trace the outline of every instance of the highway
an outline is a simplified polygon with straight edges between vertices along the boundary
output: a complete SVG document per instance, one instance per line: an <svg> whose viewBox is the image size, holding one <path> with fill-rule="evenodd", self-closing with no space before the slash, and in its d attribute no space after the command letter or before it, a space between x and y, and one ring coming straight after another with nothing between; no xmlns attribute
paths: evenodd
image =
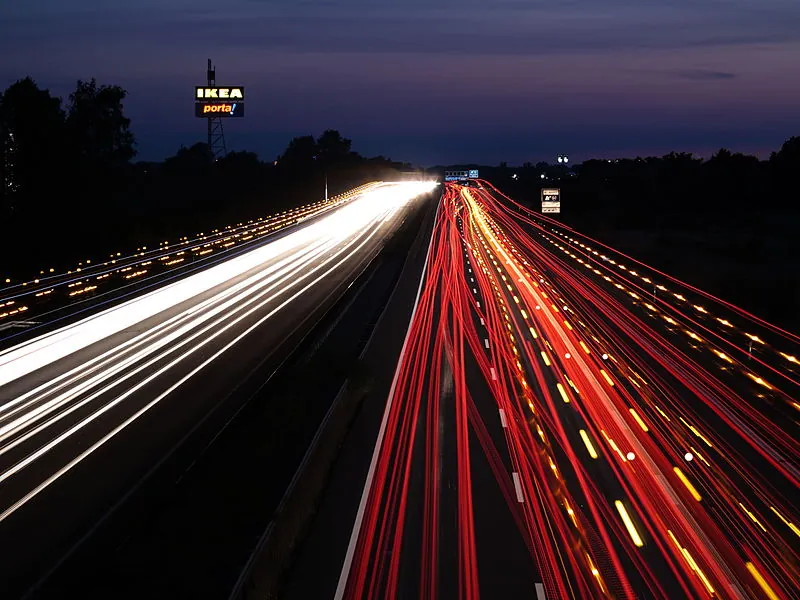
<svg viewBox="0 0 800 600"><path fill-rule="evenodd" d="M42 577L166 457L178 447L201 421L221 405L248 375L298 330L311 326L321 307L329 305L379 252L419 200L434 185L429 183L374 184L320 212L279 238L262 243L180 279L0 352L0 540L3 588L8 593L23 590Z"/></svg>
<svg viewBox="0 0 800 600"><path fill-rule="evenodd" d="M800 338L617 252L509 199L484 180L478 188L446 184L415 306L382 414L373 418L366 457L348 453L331 485L337 495L327 499L287 587L286 598L432 598L527 597L539 600L601 598L800 598L800 464ZM332 567L311 559L323 553Z"/></svg>
<svg viewBox="0 0 800 600"><path fill-rule="evenodd" d="M332 210L376 186L378 182L371 182L330 198L264 217L177 239L160 241L155 247L141 246L131 253L113 252L101 260L87 258L61 273L52 267L42 269L37 277L23 281L4 280L5 284L0 290L0 351L74 321L81 317L150 289L155 288L248 251Z"/></svg>

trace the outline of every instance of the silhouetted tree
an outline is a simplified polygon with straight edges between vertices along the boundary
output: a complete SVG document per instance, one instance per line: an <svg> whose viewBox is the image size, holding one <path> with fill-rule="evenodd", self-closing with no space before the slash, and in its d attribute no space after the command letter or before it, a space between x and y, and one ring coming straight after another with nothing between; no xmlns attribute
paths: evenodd
<svg viewBox="0 0 800 600"><path fill-rule="evenodd" d="M215 162L214 167L215 173L227 194L246 194L262 188L265 179L266 171L265 165L259 160L257 154L245 151L229 152L229 153Z"/></svg>
<svg viewBox="0 0 800 600"><path fill-rule="evenodd" d="M732 157L732 153L728 149L724 148L720 148L717 152L713 154L709 161L709 162L716 161L722 161L730 159Z"/></svg>
<svg viewBox="0 0 800 600"><path fill-rule="evenodd" d="M337 130L330 129L325 131L316 141L318 159L322 160L323 164L330 166L341 163L350 158L352 141L349 139L343 138Z"/></svg>
<svg viewBox="0 0 800 600"><path fill-rule="evenodd" d="M48 210L47 204L55 199L47 197L54 185L53 179L57 174L65 152L64 115L59 98L53 97L48 90L41 90L29 76L13 84L0 95L0 128L3 138L4 185L3 192L7 214L14 219L32 218L36 215L43 218Z"/></svg>
<svg viewBox="0 0 800 600"><path fill-rule="evenodd" d="M771 153L769 161L788 169L793 169L795 173L800 172L800 136L793 136L785 141L779 151Z"/></svg>
<svg viewBox="0 0 800 600"><path fill-rule="evenodd" d="M216 161L215 166L216 172L224 178L235 181L246 182L251 181L263 175L265 171L264 165L259 159L256 153L245 151L234 151L221 158Z"/></svg>
<svg viewBox="0 0 800 600"><path fill-rule="evenodd" d="M278 161L278 166L286 170L309 169L313 167L318 150L314 137L310 135L296 137L292 139Z"/></svg>
<svg viewBox="0 0 800 600"><path fill-rule="evenodd" d="M67 124L77 155L83 166L89 169L106 171L116 169L127 164L136 155L134 134L130 131L130 120L124 115L123 102L128 93L117 85L106 85L98 86L94 78L87 82L78 80L76 89L69 97Z"/></svg>
<svg viewBox="0 0 800 600"><path fill-rule="evenodd" d="M64 118L60 100L38 86L29 76L11 85L0 97L0 158L3 164L0 194L0 264L0 269L7 273L14 268L24 268L26 264L39 264L42 256L49 256L51 247L56 248L68 235L71 204L65 193L70 190L66 180ZM14 265L5 264L13 255Z"/></svg>
<svg viewBox="0 0 800 600"><path fill-rule="evenodd" d="M207 144L200 142L192 145L191 147L181 146L174 156L167 158L164 162L162 172L165 176L182 178L195 177L203 175L209 175L213 164L214 164L213 157Z"/></svg>
<svg viewBox="0 0 800 600"><path fill-rule="evenodd" d="M780 150L771 154L769 162L769 166L773 181L774 199L778 203L786 207L796 207L796 198L800 190L800 137L795 136L786 140Z"/></svg>

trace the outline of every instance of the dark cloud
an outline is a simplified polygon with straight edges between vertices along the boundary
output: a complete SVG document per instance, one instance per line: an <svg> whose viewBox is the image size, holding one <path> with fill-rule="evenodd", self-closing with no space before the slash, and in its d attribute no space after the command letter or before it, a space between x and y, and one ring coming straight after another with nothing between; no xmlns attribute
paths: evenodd
<svg viewBox="0 0 800 600"><path fill-rule="evenodd" d="M686 79L697 80L723 80L732 79L737 76L735 73L703 70L692 70L690 71L684 71L679 73L679 77Z"/></svg>
<svg viewBox="0 0 800 600"><path fill-rule="evenodd" d="M272 157L292 134L316 133L334 126L365 145L364 151L412 158L415 146L424 161L467 159L508 160L533 158L557 137L574 152L610 148L695 144L698 123L726 131L743 122L751 132L784 130L787 136L800 130L800 84L796 76L796 58L800 45L800 1L788 0L418 0L138 0L135 4L96 0L26 0L0 8L0 88L27 74L64 97L79 77L123 85L131 92L126 105L144 153L151 157L174 151L179 138L203 133L191 111L191 87L202 82L206 57L214 58L224 83L248 86L248 118L231 125L229 135ZM467 128L478 144L458 137ZM742 143L762 143L740 132ZM700 84L724 80L724 85Z"/></svg>
<svg viewBox="0 0 800 600"><path fill-rule="evenodd" d="M201 0L190 6L167 1L149 10L101 9L91 12L76 10L92 4L87 0L71 3L73 12L58 13L58 17L23 12L0 29L10 37L1 46L15 40L38 38L42 43L63 44L68 36L91 35L98 40L140 36L144 27L153 44L180 43L195 45L201 40L214 45L247 49L270 49L291 52L470 54L493 55L543 55L597 51L660 49L800 41L800 4L777 11L757 2L727 2L725 7L711 0L700 4L683 0L643 6L641 2L611 0L602 4L581 0L562 2L524 2L493 0L489 11L483 2L377 2L373 0L341 0L334 2L310 2L263 0L232 3L220 11L218 4Z"/></svg>

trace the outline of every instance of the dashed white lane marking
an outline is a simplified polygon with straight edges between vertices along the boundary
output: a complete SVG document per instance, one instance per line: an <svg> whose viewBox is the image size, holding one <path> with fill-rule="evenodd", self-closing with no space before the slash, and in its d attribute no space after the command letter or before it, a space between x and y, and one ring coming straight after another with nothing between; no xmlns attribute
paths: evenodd
<svg viewBox="0 0 800 600"><path fill-rule="evenodd" d="M487 338L486 337L484 341L486 349L489 349L489 339Z"/></svg>
<svg viewBox="0 0 800 600"><path fill-rule="evenodd" d="M504 409L499 409L499 412L501 424L503 428L508 428L508 425Z"/></svg>
<svg viewBox="0 0 800 600"><path fill-rule="evenodd" d="M535 588L537 599L538 600L546 600L546 597L544 587L542 583L535 583Z"/></svg>
<svg viewBox="0 0 800 600"><path fill-rule="evenodd" d="M524 503L524 497L522 489L521 482L518 472L513 472L512 477L515 489L517 500L520 503Z"/></svg>
<svg viewBox="0 0 800 600"><path fill-rule="evenodd" d="M497 380L497 376L496 371L494 367L492 367L490 368L491 376L492 380Z"/></svg>

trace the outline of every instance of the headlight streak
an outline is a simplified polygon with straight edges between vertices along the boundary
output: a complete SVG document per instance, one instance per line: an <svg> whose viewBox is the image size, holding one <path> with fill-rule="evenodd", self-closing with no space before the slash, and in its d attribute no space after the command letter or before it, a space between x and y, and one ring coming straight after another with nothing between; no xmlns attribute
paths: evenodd
<svg viewBox="0 0 800 600"><path fill-rule="evenodd" d="M21 412L22 416L0 427L0 443L31 423L43 418L66 403L105 381L111 380L110 384L51 419L41 427L37 427L0 449L0 455L39 433L46 427L54 425L59 420L161 361L169 355L229 320L235 313L259 300L281 285L286 285L279 292L267 298L260 306L273 300L295 285L299 280L289 280L330 248L327 244L310 252L285 260L289 264L280 269L275 277L253 277L264 280L254 285L251 280L245 282L250 288L238 296L227 292L210 300L207 304L218 303L216 307L193 316L198 311L194 308L180 316L187 322L164 336L164 327L156 326L161 335L157 336L152 330L142 335L143 339L139 344L143 349L118 362L119 352L110 352L111 356L90 370L100 373L76 385L82 375L76 376L64 382L61 386L73 386L66 392L44 403L32 408L39 398L34 397L30 404L19 407L8 416ZM156 356L132 370L128 370L130 366L135 365L147 357L155 354L162 348L168 348L165 352ZM193 334L179 342L175 342L194 329ZM213 319L221 315L204 328L198 329L204 323ZM266 288L257 294L252 293L262 288ZM148 343L148 338L155 338L154 342ZM125 375L116 377L127 370Z"/></svg>
<svg viewBox="0 0 800 600"><path fill-rule="evenodd" d="M2 472L0 482L5 481L115 407L120 406L127 398L227 332L246 324L267 310L269 311L207 359L39 484L0 514L0 521L4 520L161 401L245 337L299 297L337 271L354 256L361 256L366 246L384 234L391 215L396 214L417 196L429 190L431 185L388 184L356 200L314 223L276 242L280 249L260 253L262 259L290 254L257 273L122 344L111 351L96 357L4 406L6 423L2 430L3 439L8 439L53 411L68 406L65 410L2 447L1 455L43 431L58 420L108 393L114 388L143 372L149 375ZM44 343L35 341L9 351L3 356L25 360L33 347L45 352L49 346L45 338ZM69 334L52 335L58 342L80 334L81 327L97 327L90 318L71 327ZM152 373L152 368L197 339L202 340ZM110 380L110 384L71 405L66 403ZM43 398L60 391L60 395L46 403L37 405L37 397ZM249 270L229 266L229 279ZM122 371L158 353L165 351L130 371ZM118 363L120 348L131 354ZM252 265L252 257L236 266ZM291 292L310 279L300 290Z"/></svg>

